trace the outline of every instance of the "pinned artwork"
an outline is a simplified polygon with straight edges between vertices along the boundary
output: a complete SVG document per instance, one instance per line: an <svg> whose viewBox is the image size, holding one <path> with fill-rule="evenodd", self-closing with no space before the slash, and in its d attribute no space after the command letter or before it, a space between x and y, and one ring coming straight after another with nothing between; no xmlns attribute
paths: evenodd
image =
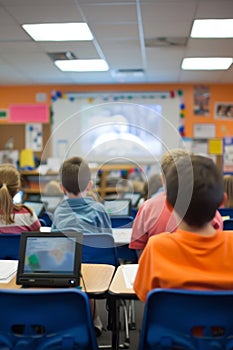
<svg viewBox="0 0 233 350"><path fill-rule="evenodd" d="M25 139L26 143L25 148L30 149L31 149L34 151L42 151L43 145L43 139L42 124L38 123L33 123L29 124L26 124L25 129Z"/></svg>

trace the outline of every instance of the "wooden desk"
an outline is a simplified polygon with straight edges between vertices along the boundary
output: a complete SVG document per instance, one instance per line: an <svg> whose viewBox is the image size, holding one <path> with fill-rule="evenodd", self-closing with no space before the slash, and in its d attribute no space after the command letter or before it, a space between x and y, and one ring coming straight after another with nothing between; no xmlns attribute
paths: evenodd
<svg viewBox="0 0 233 350"><path fill-rule="evenodd" d="M119 348L119 333L120 329L119 314L119 308L120 302L119 304L120 299L138 299L135 292L132 288L127 288L123 272L123 269L128 265L122 265L118 267L116 272L109 287L110 305L112 317L112 350L118 350Z"/></svg>
<svg viewBox="0 0 233 350"><path fill-rule="evenodd" d="M103 294L107 292L113 276L114 275L115 267L111 265L99 264L82 264L81 270L83 278L85 283L86 291L89 294ZM10 282L6 284L0 283L0 289L20 289L21 287L20 285L16 285L16 276ZM85 289L83 285L82 278L81 281L82 290L84 291Z"/></svg>
<svg viewBox="0 0 233 350"><path fill-rule="evenodd" d="M137 298L137 297L133 288L127 288L123 272L124 267L125 268L127 268L127 265L122 265L118 267L116 272L113 278L109 288L109 293L117 297L123 298Z"/></svg>

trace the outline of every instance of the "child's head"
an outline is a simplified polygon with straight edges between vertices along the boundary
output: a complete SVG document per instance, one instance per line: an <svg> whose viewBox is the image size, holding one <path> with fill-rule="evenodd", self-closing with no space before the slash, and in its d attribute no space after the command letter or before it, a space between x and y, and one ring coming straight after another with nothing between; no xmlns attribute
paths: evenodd
<svg viewBox="0 0 233 350"><path fill-rule="evenodd" d="M224 190L227 196L226 202L224 203L224 207L233 208L233 175L229 175L224 175Z"/></svg>
<svg viewBox="0 0 233 350"><path fill-rule="evenodd" d="M223 201L224 197L223 174L212 160L206 157L195 155L188 155L178 159L170 167L166 177L167 197L168 201L180 218L190 226L197 227L202 227L211 221L215 215L216 211Z"/></svg>
<svg viewBox="0 0 233 350"><path fill-rule="evenodd" d="M0 166L0 192L1 194L6 192L10 194L11 198L15 197L14 196L18 191L21 185L20 174L19 172L13 165L9 164L3 164L1 165Z"/></svg>
<svg viewBox="0 0 233 350"><path fill-rule="evenodd" d="M150 198L161 188L163 184L162 183L162 179L160 174L153 174L148 180L148 182L145 182L144 187L144 197L149 199Z"/></svg>
<svg viewBox="0 0 233 350"><path fill-rule="evenodd" d="M169 171L171 165L178 159L184 156L190 155L191 154L188 150L179 148L175 149L173 149L164 154L161 159L161 164L162 176L166 179L167 172Z"/></svg>
<svg viewBox="0 0 233 350"><path fill-rule="evenodd" d="M60 177L62 185L67 192L76 195L86 190L89 184L91 179L91 175L89 167L87 162L80 157L73 157L71 158L66 160L63 164L60 169Z"/></svg>
<svg viewBox="0 0 233 350"><path fill-rule="evenodd" d="M61 187L59 181L53 180L52 180L46 185L44 193L47 195L51 196L62 195L63 193L61 189Z"/></svg>
<svg viewBox="0 0 233 350"><path fill-rule="evenodd" d="M0 165L0 201L1 215L1 219L7 224L13 223L14 221L11 217L11 215L15 206L13 203L13 198L18 191L21 185L20 177L20 173L18 171L13 165L9 164L4 164Z"/></svg>

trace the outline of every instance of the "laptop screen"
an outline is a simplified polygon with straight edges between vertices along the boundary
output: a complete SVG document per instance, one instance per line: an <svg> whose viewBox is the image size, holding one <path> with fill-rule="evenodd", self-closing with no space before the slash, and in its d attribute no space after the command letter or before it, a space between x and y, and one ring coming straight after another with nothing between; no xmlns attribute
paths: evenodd
<svg viewBox="0 0 233 350"><path fill-rule="evenodd" d="M111 200L105 200L104 203L105 208L107 212L110 216L127 216L131 215L131 203L130 199L115 199Z"/></svg>
<svg viewBox="0 0 233 350"><path fill-rule="evenodd" d="M19 260L16 283L26 286L42 286L67 287L80 285L80 276L82 256L82 234L75 232L68 232L64 233L60 232L43 233L37 232L23 232L21 236L19 255Z"/></svg>
<svg viewBox="0 0 233 350"><path fill-rule="evenodd" d="M23 202L24 192L21 190L17 192L13 198L13 203L16 204L21 204Z"/></svg>
<svg viewBox="0 0 233 350"><path fill-rule="evenodd" d="M142 193L140 192L125 192L124 194L124 198L132 200L131 201L131 203L133 207L136 207L138 203L142 196Z"/></svg>
<svg viewBox="0 0 233 350"><path fill-rule="evenodd" d="M24 204L25 205L31 208L35 213L37 217L40 217L44 211L45 210L45 206L43 202L29 201L25 201Z"/></svg>

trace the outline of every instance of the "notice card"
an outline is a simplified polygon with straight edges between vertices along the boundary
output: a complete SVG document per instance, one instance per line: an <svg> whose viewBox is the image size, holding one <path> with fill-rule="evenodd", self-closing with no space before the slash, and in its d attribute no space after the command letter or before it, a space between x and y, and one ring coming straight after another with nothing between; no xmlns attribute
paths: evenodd
<svg viewBox="0 0 233 350"><path fill-rule="evenodd" d="M48 123L49 121L49 109L47 104L37 103L39 104L16 104L10 105L9 112L9 121L12 123Z"/></svg>

